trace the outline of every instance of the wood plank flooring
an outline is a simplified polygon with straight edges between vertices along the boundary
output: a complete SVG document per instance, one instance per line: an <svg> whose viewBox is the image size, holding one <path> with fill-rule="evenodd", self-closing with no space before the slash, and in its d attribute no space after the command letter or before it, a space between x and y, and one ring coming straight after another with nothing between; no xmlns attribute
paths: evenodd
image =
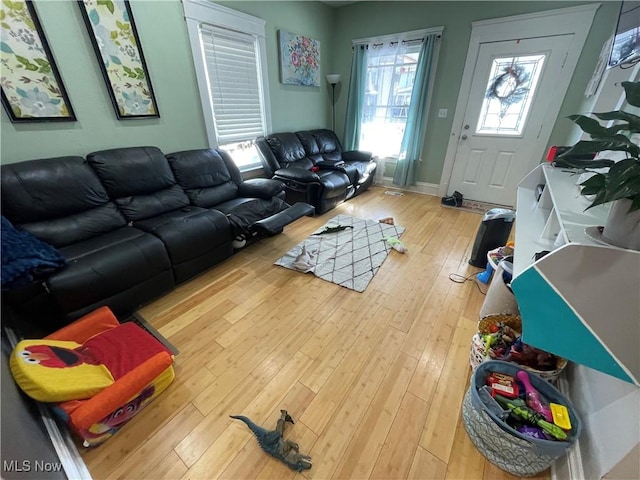
<svg viewBox="0 0 640 480"><path fill-rule="evenodd" d="M375 187L322 216L300 219L275 237L261 240L141 310L142 316L181 351L175 362L176 380L162 395L102 446L83 452L83 458L95 479L435 479L514 479L486 461L469 440L460 419L460 406L469 381L468 349L484 297L472 282L457 284L448 279L451 272L466 276L479 270L467 264L481 215L440 207L439 198L406 192L403 196L385 195L385 188ZM376 220L388 216L407 229L401 239L409 249L405 255L392 251L364 293L358 293L304 274L272 265L279 257L338 213ZM286 433L298 442L302 452L313 456L313 468L298 475L262 452L247 427L228 416L240 413L269 428L274 427L281 408L287 409L297 422ZM539 478L550 478L547 471Z"/></svg>

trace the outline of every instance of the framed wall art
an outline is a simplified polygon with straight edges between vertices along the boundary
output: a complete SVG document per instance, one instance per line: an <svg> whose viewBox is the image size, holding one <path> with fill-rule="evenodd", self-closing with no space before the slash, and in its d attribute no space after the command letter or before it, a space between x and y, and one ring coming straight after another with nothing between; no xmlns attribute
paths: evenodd
<svg viewBox="0 0 640 480"><path fill-rule="evenodd" d="M280 67L281 71L281 82L284 84L289 84L320 87L320 42L305 36L279 30Z"/></svg>
<svg viewBox="0 0 640 480"><path fill-rule="evenodd" d="M114 108L118 119L126 119L160 117L159 112L129 2L125 0L79 0L78 2Z"/></svg>
<svg viewBox="0 0 640 480"><path fill-rule="evenodd" d="M2 35L0 43L0 57L1 71L0 80L2 104L12 122L69 121L75 121L76 117L65 89L34 6L31 1L12 0L0 3L0 21L2 25Z"/></svg>

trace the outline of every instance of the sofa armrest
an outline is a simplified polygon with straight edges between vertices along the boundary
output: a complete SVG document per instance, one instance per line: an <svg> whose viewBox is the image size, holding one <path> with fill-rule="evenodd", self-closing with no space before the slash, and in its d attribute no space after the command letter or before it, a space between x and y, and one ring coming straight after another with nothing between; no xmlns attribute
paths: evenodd
<svg viewBox="0 0 640 480"><path fill-rule="evenodd" d="M360 151L353 150L355 151L348 151L342 152L342 156L344 161L354 161L367 162L372 160L372 152Z"/></svg>
<svg viewBox="0 0 640 480"><path fill-rule="evenodd" d="M269 200L284 190L284 184L276 179L271 179L255 178L246 180L239 184L238 189L238 193L241 197L254 198L259 198Z"/></svg>
<svg viewBox="0 0 640 480"><path fill-rule="evenodd" d="M344 171L345 161L341 159L342 160L333 160L323 159L316 164L320 169L329 170L337 170Z"/></svg>
<svg viewBox="0 0 640 480"><path fill-rule="evenodd" d="M289 167L287 168L278 169L274 172L274 176L282 179L294 181L300 183L320 183L320 177L315 173L301 168Z"/></svg>
<svg viewBox="0 0 640 480"><path fill-rule="evenodd" d="M89 399L70 414L70 420L73 426L79 429L87 429L107 416L139 393L152 382L173 363L172 357L166 352L160 352L147 360L137 367L126 374L111 385Z"/></svg>
<svg viewBox="0 0 640 480"><path fill-rule="evenodd" d="M97 309L68 325L45 337L46 340L55 340L72 341L82 344L90 338L102 332L116 327L120 324L117 319L109 308L105 306Z"/></svg>

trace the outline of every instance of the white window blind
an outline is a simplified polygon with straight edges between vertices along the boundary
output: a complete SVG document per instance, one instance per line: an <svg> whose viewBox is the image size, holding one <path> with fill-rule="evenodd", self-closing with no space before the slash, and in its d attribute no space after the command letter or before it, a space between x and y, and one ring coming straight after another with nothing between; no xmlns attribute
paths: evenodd
<svg viewBox="0 0 640 480"><path fill-rule="evenodd" d="M200 29L207 81L213 112L217 142L219 146L232 143L247 141L266 134L263 96L261 88L260 71L257 42L255 36L209 25L201 25Z"/></svg>

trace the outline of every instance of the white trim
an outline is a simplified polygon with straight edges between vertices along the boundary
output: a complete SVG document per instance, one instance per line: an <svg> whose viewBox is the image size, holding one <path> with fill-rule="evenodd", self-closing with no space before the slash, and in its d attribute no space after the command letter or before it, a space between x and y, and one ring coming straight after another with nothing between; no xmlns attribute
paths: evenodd
<svg viewBox="0 0 640 480"><path fill-rule="evenodd" d="M394 41L410 40L412 39L417 40L427 35L434 34L442 34L445 27L441 26L439 27L433 27L424 29L402 32L395 34L384 35L372 37L361 38L352 40L352 45L357 45L382 42L383 43Z"/></svg>
<svg viewBox="0 0 640 480"><path fill-rule="evenodd" d="M438 196L438 185L430 183L422 182L417 182L417 186L404 187L400 187L393 183L393 177L388 177L384 176L376 180L374 184L379 186L391 188L395 190L405 191L428 195L433 196Z"/></svg>
<svg viewBox="0 0 640 480"><path fill-rule="evenodd" d="M570 83L576 65L581 53L596 11L601 5L597 3L527 14L480 21L472 23L472 31L457 103L454 116L438 191L440 196L446 196L451 179L458 145L458 139L461 134L469 96L473 73L481 43L503 41L518 38L528 38L568 34L573 36L565 64L565 71L558 80L556 92L564 92ZM553 127L553 122L545 122L538 136L548 138ZM561 100L552 103L556 118L562 103Z"/></svg>
<svg viewBox="0 0 640 480"><path fill-rule="evenodd" d="M210 93L207 87L206 71L200 34L200 24L204 23L254 35L257 41L259 50L258 65L261 77L265 127L266 133L272 131L267 62L266 36L265 31L266 21L262 19L204 0L183 0L183 6L198 85L208 142L210 148L217 148L218 144L215 132L215 124L211 102Z"/></svg>
<svg viewBox="0 0 640 480"><path fill-rule="evenodd" d="M265 38L265 31L266 21L260 18L250 15L204 0L183 0L183 6L186 19L201 22L205 21L210 24Z"/></svg>
<svg viewBox="0 0 640 480"><path fill-rule="evenodd" d="M551 467L551 480L584 480L585 478L581 453L580 442L577 438L572 446L568 449L567 454L554 462ZM564 377L564 371L558 378L556 387L567 399L570 395L569 381Z"/></svg>

